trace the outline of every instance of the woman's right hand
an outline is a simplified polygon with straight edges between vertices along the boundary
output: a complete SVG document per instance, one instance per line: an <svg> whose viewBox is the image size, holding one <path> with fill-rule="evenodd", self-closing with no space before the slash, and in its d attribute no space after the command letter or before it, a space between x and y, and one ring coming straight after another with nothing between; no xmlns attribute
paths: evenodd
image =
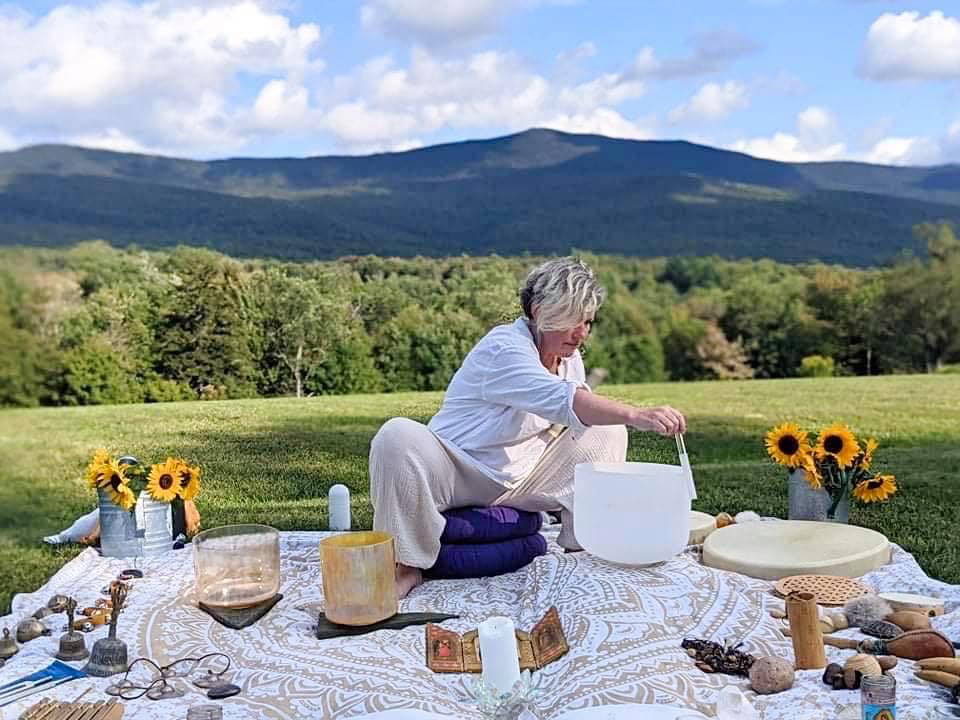
<svg viewBox="0 0 960 720"><path fill-rule="evenodd" d="M638 429L652 431L664 436L670 436L686 432L686 421L682 413L669 406L662 406L653 408L636 408L634 415L629 424Z"/></svg>

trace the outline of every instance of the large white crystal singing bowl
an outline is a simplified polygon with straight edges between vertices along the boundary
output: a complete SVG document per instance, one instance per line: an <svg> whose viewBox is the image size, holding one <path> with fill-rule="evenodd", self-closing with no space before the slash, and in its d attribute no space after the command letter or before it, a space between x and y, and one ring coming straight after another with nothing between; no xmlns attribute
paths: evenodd
<svg viewBox="0 0 960 720"><path fill-rule="evenodd" d="M691 503L687 472L679 466L651 463L624 462L620 463L581 463L575 467L574 530L577 540L589 553L607 561L627 565L647 565L668 560L685 549L690 533L689 515Z"/></svg>
<svg viewBox="0 0 960 720"><path fill-rule="evenodd" d="M775 580L797 574L819 574L849 577L858 577L889 562L891 548L888 539L879 532L866 528L840 523L805 521L760 521L731 525L714 531L704 540L702 561L704 565L747 575L758 579Z"/></svg>

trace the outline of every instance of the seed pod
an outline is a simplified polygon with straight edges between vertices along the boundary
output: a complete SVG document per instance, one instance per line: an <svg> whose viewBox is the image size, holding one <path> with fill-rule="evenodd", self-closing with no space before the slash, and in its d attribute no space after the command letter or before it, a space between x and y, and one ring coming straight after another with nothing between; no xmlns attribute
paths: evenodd
<svg viewBox="0 0 960 720"><path fill-rule="evenodd" d="M866 623L861 626L861 631L866 634L878 638L887 640L895 638L902 634L903 630L898 626L891 622L881 620Z"/></svg>

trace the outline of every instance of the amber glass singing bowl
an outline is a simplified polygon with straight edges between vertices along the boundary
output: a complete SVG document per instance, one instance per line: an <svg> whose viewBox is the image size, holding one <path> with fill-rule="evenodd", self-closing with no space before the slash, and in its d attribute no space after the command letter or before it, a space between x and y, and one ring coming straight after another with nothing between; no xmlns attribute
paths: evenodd
<svg viewBox="0 0 960 720"><path fill-rule="evenodd" d="M369 625L391 617L397 612L398 600L396 595L394 541L391 534L376 531L346 533L329 537L321 541L319 549L321 557L325 616L330 622L353 626Z"/></svg>

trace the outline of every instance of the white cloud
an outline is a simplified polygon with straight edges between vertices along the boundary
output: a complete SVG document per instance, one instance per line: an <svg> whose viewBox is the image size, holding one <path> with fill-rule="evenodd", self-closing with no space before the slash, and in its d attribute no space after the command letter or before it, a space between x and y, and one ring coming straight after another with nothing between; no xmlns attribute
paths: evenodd
<svg viewBox="0 0 960 720"><path fill-rule="evenodd" d="M936 143L925 137L887 137L876 143L865 156L865 162L886 165L924 165L936 163L940 157L940 149Z"/></svg>
<svg viewBox="0 0 960 720"><path fill-rule="evenodd" d="M810 146L827 146L836 140L839 134L839 125L835 116L827 109L817 106L811 106L798 113L796 120L796 127L798 135L804 143Z"/></svg>
<svg viewBox="0 0 960 720"><path fill-rule="evenodd" d="M361 7L361 22L365 28L377 30L385 34L428 44L449 42L484 36L494 32L508 15L522 3L517 0L410 0L370 0Z"/></svg>
<svg viewBox="0 0 960 720"><path fill-rule="evenodd" d="M558 63L562 65L575 63L587 58L595 56L597 53L596 45L590 41L585 41L574 48L570 50L559 53L556 59Z"/></svg>
<svg viewBox="0 0 960 720"><path fill-rule="evenodd" d="M261 90L254 104L253 112L256 124L261 128L280 129L295 127L303 122L309 110L309 99L307 90L302 86L279 79L273 79L266 83Z"/></svg>
<svg viewBox="0 0 960 720"><path fill-rule="evenodd" d="M574 133L599 134L611 137L640 140L645 139L650 139L656 136L656 120L651 116L643 117L633 121L628 120L616 111L608 108L599 108L587 113L565 114L557 115L543 122L541 126L561 131Z"/></svg>
<svg viewBox="0 0 960 720"><path fill-rule="evenodd" d="M229 100L238 74L297 79L318 72L324 64L314 56L324 37L316 24L293 25L287 17L252 0L235 0L194 5L176 2L160 2L137 5L126 2L106 2L89 6L63 5L36 19L24 13L0 13L0 112L8 126L59 137L77 136L177 151L217 152L241 147L249 137L236 127L243 112Z"/></svg>
<svg viewBox="0 0 960 720"><path fill-rule="evenodd" d="M867 76L876 80L946 80L960 78L960 19L946 16L941 11L934 11L922 18L918 12L886 13L873 22L868 32L863 50L862 69Z"/></svg>
<svg viewBox="0 0 960 720"><path fill-rule="evenodd" d="M391 57L373 58L348 74L334 79L328 97L332 104L320 123L333 132L341 146L349 150L389 149L412 138L447 128L514 131L542 125L579 132L607 133L623 137L650 137L649 123L629 121L617 111L617 106L644 93L644 82L629 78L627 71L602 74L578 84L565 84L531 70L515 52L485 51L454 58L440 56L425 48L415 46L406 65L397 64Z"/></svg>
<svg viewBox="0 0 960 720"><path fill-rule="evenodd" d="M18 145L11 134L7 132L2 128L0 128L0 151L12 150L18 147Z"/></svg>
<svg viewBox="0 0 960 720"><path fill-rule="evenodd" d="M749 95L745 86L735 81L728 81L722 84L710 82L704 85L697 91L691 99L670 111L668 118L672 123L694 122L718 120L726 117L736 110L746 107L749 103Z"/></svg>
<svg viewBox="0 0 960 720"><path fill-rule="evenodd" d="M116 128L108 128L105 132L97 134L79 135L68 136L64 141L68 144L91 148L111 150L121 152L141 153L150 152L151 148L145 147Z"/></svg>
<svg viewBox="0 0 960 720"><path fill-rule="evenodd" d="M838 160L846 156L847 151L845 143L839 139L838 124L835 117L826 108L811 106L800 112L795 119L795 128L793 133L777 132L771 136L737 140L730 148L753 156L787 162L806 162Z"/></svg>

